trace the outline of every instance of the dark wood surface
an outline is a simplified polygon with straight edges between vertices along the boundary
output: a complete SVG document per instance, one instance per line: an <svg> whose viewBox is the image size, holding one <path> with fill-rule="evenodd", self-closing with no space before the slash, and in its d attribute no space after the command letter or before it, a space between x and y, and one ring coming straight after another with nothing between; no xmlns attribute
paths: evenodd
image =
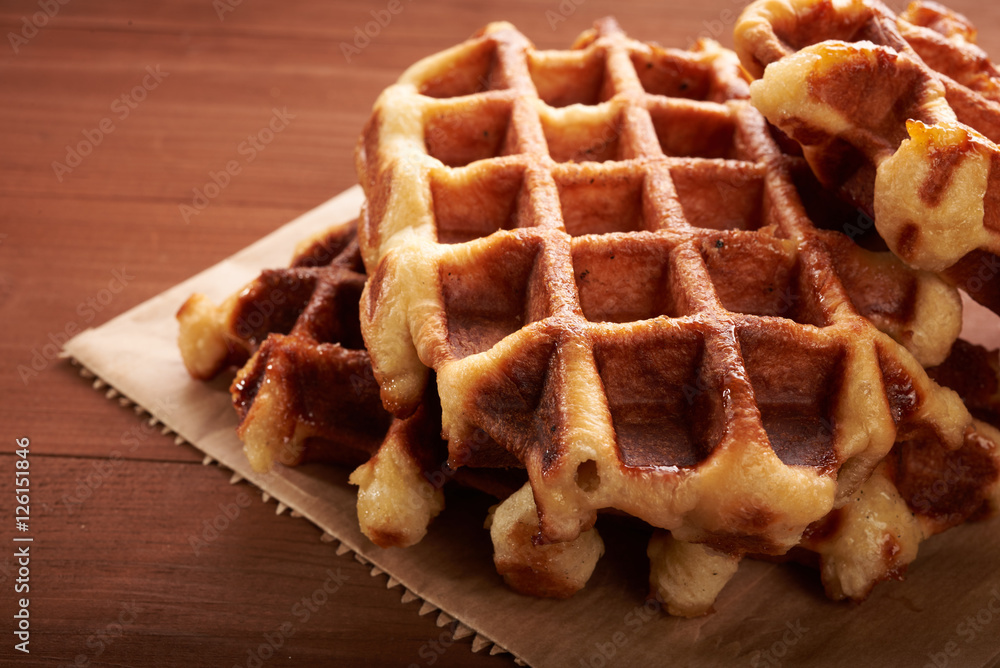
<svg viewBox="0 0 1000 668"><path fill-rule="evenodd" d="M541 47L562 48L600 16L613 14L634 37L685 47L700 34L717 34L726 45L742 0L633 2L588 0L533 2L234 0L182 0L128 3L100 0L5 1L0 6L0 321L0 417L3 445L0 461L0 590L0 665L337 665L512 666L511 657L472 653L470 639L456 641L435 625L435 615L418 616L419 603L400 604L400 591L319 539L319 531L304 520L277 515L247 483L230 486L228 472L201 464L201 453L162 434L90 386L68 362L52 359L66 332L100 324L227 256L355 183L353 145L377 94L415 60L459 42L490 20L510 19ZM13 651L17 566L13 557L15 438L30 438L31 496L30 655ZM964 1L952 3L976 21L985 48L1000 54L1000 5ZM231 160L241 171L195 216L181 209ZM195 551L190 540L223 510L237 507L240 514L218 538ZM288 116L286 126L251 160L243 141L266 126L276 111ZM325 585L339 591L307 614L299 603ZM341 45L351 44L366 25L375 36L348 60ZM371 22L391 9L401 10L375 32ZM78 161L66 150L83 142L92 149Z"/></svg>

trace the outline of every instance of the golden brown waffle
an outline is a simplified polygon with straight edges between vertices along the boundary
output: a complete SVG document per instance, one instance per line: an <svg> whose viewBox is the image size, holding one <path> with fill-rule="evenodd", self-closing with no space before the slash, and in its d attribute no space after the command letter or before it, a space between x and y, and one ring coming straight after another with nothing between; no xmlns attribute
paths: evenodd
<svg viewBox="0 0 1000 668"><path fill-rule="evenodd" d="M927 370L930 377L940 384L954 390L960 395L972 414L978 419L1000 429L1000 351L987 349L959 338L954 344L949 355L943 363Z"/></svg>
<svg viewBox="0 0 1000 668"><path fill-rule="evenodd" d="M440 473L446 453L439 436L440 417L433 394L407 420L394 419L382 407L369 360L359 331L358 303L365 278L356 240L356 220L301 244L287 269L265 270L257 279L216 307L205 295L192 295L177 313L180 326L179 346L186 366L193 377L208 381L225 369L242 364L230 389L240 422L237 432L252 467L262 473L278 462L290 466L313 461L359 466L350 480L359 486L358 512L362 530L378 545L411 545L425 534L428 522L443 508Z"/></svg>
<svg viewBox="0 0 1000 668"><path fill-rule="evenodd" d="M778 150L761 115L751 107L734 55L709 42L687 53L631 41L610 21L603 21L567 51L538 51L508 24L493 24L464 44L416 64L380 97L358 149L358 166L369 204L359 235L370 278L361 302L362 329L386 407L402 416L419 404L431 368L435 371L452 465L510 458L527 468L539 517L539 542L570 541L593 524L597 509L614 508L727 554L784 552L799 541L802 531L856 491L902 432L928 430L947 448L958 448L973 421L956 395L930 382L914 355L871 324L876 321L928 365L943 360L960 326L956 293L929 274L909 272L891 257L859 250L843 235L815 230L797 194L792 174L803 164ZM907 295L884 303L871 296L883 294ZM471 442L480 429L491 442Z"/></svg>
<svg viewBox="0 0 1000 668"><path fill-rule="evenodd" d="M796 559L819 568L827 594L834 599L864 600L878 583L890 579L902 579L924 540L964 522L995 516L1000 504L1000 431L977 420L958 450L948 450L936 438L920 435L899 441L860 488L844 504L807 528L799 544L781 559ZM564 597L584 586L604 548L593 528L570 542L536 546L530 540L538 522L528 486L500 505L494 514L517 518L499 527L494 518L491 526L497 569L511 587L530 594ZM675 540L668 531L656 530L649 541L650 591L671 615L698 616L710 611L717 595L736 573L742 556L710 548L706 545Z"/></svg>
<svg viewBox="0 0 1000 668"><path fill-rule="evenodd" d="M863 600L880 581L903 578L924 540L964 522L994 516L1000 507L1000 442L998 404L998 353L958 340L944 363L928 371L931 376L958 392L971 411L984 417L967 430L960 449L950 450L929 433L903 434L871 476L844 504L807 528L799 544L786 556L818 567L830 598ZM516 515L520 522L513 528L491 526L498 570L515 590L561 596L571 594L585 583L600 556L601 542L592 529L571 542L535 547L529 533L538 527L534 505L526 488L500 506L507 516ZM654 532L648 547L651 592L671 615L696 616L710 611L717 595L737 571L741 556L712 549L706 545L675 540L666 530Z"/></svg>
<svg viewBox="0 0 1000 668"><path fill-rule="evenodd" d="M588 529L571 541L538 545L534 540L538 527L538 516L530 484L526 484L490 510L485 527L489 529L494 547L494 564L508 586L517 591L535 596L555 598L569 598L586 584L604 551L603 541L595 528Z"/></svg>
<svg viewBox="0 0 1000 668"><path fill-rule="evenodd" d="M820 555L824 579L833 597L862 597L876 582L899 573L915 557L917 545L928 536L983 511L996 477L989 458L970 459L970 443L953 453L929 443L903 457L890 452L891 467L883 463L861 490L859 500L890 499L892 503L848 503L808 529L800 545ZM387 434L375 427L370 442L359 449L342 440L342 431L353 426L330 412L314 431L329 437L309 439L303 459L356 464L378 447L377 454L351 476L362 487L358 514L364 531L379 545L410 545L422 536L430 519L440 510L441 455L436 436L439 426L432 396L429 408L406 420L394 420ZM350 228L336 229L304 245L288 270L269 270L219 308L203 309L201 318L182 317L182 340L187 363L204 368L219 361L196 356L213 337L206 335L221 323L231 323L221 331L233 341L230 350L252 350L263 336L284 350L294 345L287 336L267 332L269 327L291 332L297 319L295 310L275 315L272 305L296 303L315 320L330 319L329 299L320 313L315 299L291 296L308 292L297 269L324 263L354 267L357 257ZM513 588L543 596L567 597L585 584L604 549L595 529L573 541L535 547L531 540L538 527L536 509L527 485L490 516L498 571ZM734 575L740 558L699 545L676 541L664 532L650 541L651 579L654 591L673 614L699 614L707 610L720 588ZM996 418L998 382L996 354L958 340L945 363L930 371L935 378L957 390L972 410ZM509 483L487 471L472 478L464 470L454 476L504 499L510 495ZM900 512L899 470L923 474L913 482L913 474L903 478L909 511ZM316 283L334 282L340 274L351 284L357 272L333 273ZM344 382L335 372L323 382L334 388ZM271 405L270 409L288 416L290 407ZM379 406L374 394L369 395L371 411ZM286 385L300 376L278 377ZM992 445L981 439L980 449L988 452ZM422 458L419 468L411 465L413 457ZM274 318L266 326L262 319L265 313ZM360 378L370 378L370 371L361 370ZM905 468L895 463L901 460L911 462ZM243 375L260 366L255 361ZM227 354L225 360L239 359L237 355Z"/></svg>
<svg viewBox="0 0 1000 668"><path fill-rule="evenodd" d="M925 539L964 522L994 516L1000 504L1000 436L997 404L998 374L997 354L959 339L945 362L928 373L959 393L971 410L987 417L985 422L975 421L974 428L967 430L960 449L950 450L930 433L897 434L899 439L868 480L845 503L806 529L798 546L786 556L818 567L828 595L834 599L864 600L879 581L903 577ZM671 614L689 616L707 613L721 589L735 573L740 559L705 546L677 541L666 531L658 531L651 537L649 548L651 590Z"/></svg>
<svg viewBox="0 0 1000 668"><path fill-rule="evenodd" d="M356 224L350 224L303 243L287 269L264 270L260 277L217 307L202 295L193 295L178 311L181 353L187 367L195 378L210 379L227 367L243 365L231 389L240 420L239 434L252 465L259 471L268 470L276 460L291 466L319 455L343 456L356 463L364 462L380 443L392 418L380 407L377 388L359 330L357 306L365 278L357 247ZM308 448L312 439L333 443L338 447Z"/></svg>
<svg viewBox="0 0 1000 668"><path fill-rule="evenodd" d="M1000 466L1000 431L978 421L958 450L944 449L933 439L915 438L897 444L892 452L845 506L837 509L807 530L800 545L817 554L824 584L830 598L864 599L877 582L900 577L917 556L918 546L927 538L972 519L993 516L1000 501L1000 488L997 483Z"/></svg>
<svg viewBox="0 0 1000 668"><path fill-rule="evenodd" d="M601 80L629 80L609 64L629 56L643 85L713 99L694 101L601 91L621 125L604 142L631 141L613 151L593 143L563 157L605 156L611 164L580 166L512 157L497 160L501 169L431 170L434 215L447 208L453 226L442 233L454 247L438 255L457 269L465 252L482 270L445 279L446 268L385 264L418 280L437 277L464 310L446 312L444 344L448 363L487 352L509 320L537 320L526 365L509 351L480 362L487 373L502 373L520 396L499 392L484 399L502 402L491 409L472 403L473 428L452 452L453 461L475 466L529 466L538 455L509 445L551 426L555 444L577 438L602 448L572 400L594 406L585 384L532 388L532 349L548 347L557 360L540 363L555 377L572 370L557 363L587 358L574 349L595 341L591 355L604 355L595 374L611 389L605 410L621 428L611 446L646 461L622 461L617 481L646 477L645 486L696 506L673 535L708 536L706 545L658 533L650 543L653 589L676 615L704 613L747 551L787 548L775 540L796 529L714 532L703 524L715 509L769 500L745 484L750 474L793 486L773 496L832 496L836 468L840 507L810 524L800 544L820 555L830 594L856 597L912 559L920 540L995 502L995 433L971 421L901 348L870 325L888 333L926 364L942 359L959 326L956 295L930 276L908 270L891 256L863 251L842 235L813 229L807 217L825 208L802 159L780 154L749 104L732 55L706 44L692 54L638 45L607 23L579 40L576 52L529 52L537 87L553 93L552 64L572 84L580 63L607 63ZM289 270L270 271L219 307L196 295L180 310L182 352L192 374L204 379L250 358L232 387L249 453L259 467L317 459L363 463L353 474L362 529L377 545L408 545L418 541L443 505L440 483L455 474L444 465L434 376L391 417L379 408L369 362L357 334L357 294L364 277L350 226L313 240L300 249ZM497 569L513 588L538 595L567 597L585 584L604 548L600 538L578 515L579 534L557 543L535 544L539 534L538 492L528 484L490 514ZM858 401L842 397L846 387L871 391L857 380L873 370L887 396L873 435L859 438ZM478 74L429 62L433 86L484 86L507 77L502 69ZM987 473L940 496L935 465L971 458ZM878 521L892 527L915 500L928 506L911 513L920 531L902 533L896 553L881 552ZM388 201L428 174L412 154L381 185ZM601 480L609 465L600 452L575 470L573 493ZM474 57L490 61L509 46L493 27L471 43ZM558 492L560 459L580 453L557 451L540 478L550 501ZM551 224L533 200L572 206L577 221ZM524 227L524 220L539 221L536 232L500 233L499 249L481 239L491 227ZM711 489L747 461L786 468L736 475L731 489ZM465 123L480 122L474 114L454 127L443 112L433 141L450 142ZM721 413L720 447L710 454L700 429ZM854 500L874 491L895 493L895 504L884 508ZM548 103L587 102L589 93L564 86ZM685 122L673 131L654 123L661 107ZM651 372L634 386L654 400L626 397L628 376ZM518 296L504 295L504 279L531 292L516 314ZM766 522L779 522L812 509L781 507ZM873 348L867 357L840 339L845 332ZM576 287L576 294L544 293L544 281ZM765 356L788 358L798 366L776 372ZM505 481L488 472L475 485L505 488ZM725 397L733 392L767 398L750 405ZM502 282L482 303L482 277ZM668 145L706 154L699 159L672 155ZM566 251L577 275L561 276L551 268L566 265ZM704 477L705 461L728 458L717 470ZM557 124L547 143L574 134ZM496 197L507 198L506 224L497 212ZM665 453L652 447L656 440L677 439ZM717 450L758 449L742 459ZM653 283L637 287L628 272L637 272ZM413 307L440 319L433 302ZM648 150L651 136L672 158ZM804 454L788 447L797 438L810 447ZM627 221L627 231L614 233L616 215ZM382 393L391 399L400 389L388 383ZM877 450L897 445L880 464ZM382 233L369 217L369 239ZM628 263L618 270L608 249ZM654 460L688 455L694 462ZM505 418L523 422L505 432Z"/></svg>
<svg viewBox="0 0 1000 668"><path fill-rule="evenodd" d="M770 121L802 145L806 157L821 182L873 217L875 226L892 251L914 267L935 271L994 311L1000 311L1000 256L1000 208L995 194L1000 187L1000 97L1000 72L975 43L976 31L966 19L933 2L915 2L898 17L877 0L758 0L746 9L736 27L735 42L743 64L754 77L763 77L751 87L753 102Z"/></svg>
<svg viewBox="0 0 1000 668"><path fill-rule="evenodd" d="M996 411L998 380L997 353L959 340L944 363L928 372L946 386L957 391L971 411L983 417L966 434L961 447L955 451L941 447L940 442L924 433L916 433L897 442L888 456L850 501L807 530L800 545L817 554L826 592L833 598L863 599L877 582L902 575L917 555L918 545L929 537L968 521L994 515L1000 506L1000 422Z"/></svg>
<svg viewBox="0 0 1000 668"><path fill-rule="evenodd" d="M900 439L864 484L844 504L807 528L798 545L785 556L818 567L828 595L834 599L863 600L879 582L903 577L923 542L934 535L964 522L994 516L1000 505L1000 430L977 420L958 450L949 450L927 433ZM538 523L528 486L500 505L494 515L517 519L500 526L494 518L491 528L498 570L512 588L538 595L569 596L585 584L604 548L594 529L569 542L535 546L530 538ZM675 540L668 531L656 530L650 540L648 550L651 592L671 615L698 616L710 611L717 595L737 571L741 557L703 545ZM961 375L967 362L976 360L989 370L986 352L959 341L956 352L934 372ZM980 395L987 371L974 383L961 380L962 397L973 406Z"/></svg>

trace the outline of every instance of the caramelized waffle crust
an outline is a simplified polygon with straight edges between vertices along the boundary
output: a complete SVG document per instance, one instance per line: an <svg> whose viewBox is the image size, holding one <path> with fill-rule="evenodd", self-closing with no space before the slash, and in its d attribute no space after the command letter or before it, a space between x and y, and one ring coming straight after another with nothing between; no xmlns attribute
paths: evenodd
<svg viewBox="0 0 1000 668"><path fill-rule="evenodd" d="M370 202L358 234L370 279L361 300L362 329L386 407L403 417L419 403L431 370L435 371L452 465L459 466L504 453L527 469L540 521L538 542L572 541L592 524L598 508L616 508L672 532L675 538L730 553L783 553L798 541L802 531L856 491L902 432L923 430L954 450L973 421L956 395L930 381L919 364L941 362L958 332L960 312L956 294L932 275L907 270L892 257L859 250L843 235L815 230L791 178L802 159L783 155L752 105L735 57L711 42L685 53L630 41L612 21L603 21L567 51L538 51L508 24L493 24L464 44L417 64L381 95L358 148L360 179ZM471 442L479 430L490 436L487 443Z"/></svg>
<svg viewBox="0 0 1000 668"><path fill-rule="evenodd" d="M227 368L240 367L230 389L240 423L237 432L251 465L259 472L266 472L276 463L292 466L313 461L359 466L350 480L359 486L358 511L362 531L380 546L412 545L425 534L429 521L444 507L441 472L446 454L440 435L440 409L432 391L408 419L395 419L383 409L359 328L358 303L365 278L356 239L356 220L301 243L288 268L265 270L259 277L218 306L199 293L189 298L177 313L180 328L179 345L184 363L193 377L208 381ZM466 476L474 485L497 485L492 481Z"/></svg>
<svg viewBox="0 0 1000 668"><path fill-rule="evenodd" d="M797 546L781 557L753 555L768 560L795 560L817 567L829 598L864 600L880 581L903 578L924 540L959 524L996 515L1000 503L1000 433L997 429L997 351L989 351L959 339L945 362L928 372L956 391L973 411L985 418L966 431L960 448L951 449L929 432L897 432L897 442L869 478L841 505L807 528ZM709 611L717 594L736 571L738 558L707 546L676 541L667 531L655 531L648 548L651 590L671 614L693 616Z"/></svg>
<svg viewBox="0 0 1000 668"><path fill-rule="evenodd" d="M288 268L266 270L254 281L216 308L204 295L193 295L178 311L181 354L191 375L206 381L227 368L242 366L232 386L233 401L240 418L239 434L254 468L264 472L277 460L289 465L331 456L349 463L362 463L378 447L392 419L381 407L368 355L363 345L357 318L357 305L365 279L356 241L356 221L301 244ZM324 441L338 447L321 446Z"/></svg>
<svg viewBox="0 0 1000 668"><path fill-rule="evenodd" d="M1000 417L998 410L998 353L958 339L945 362L927 372L944 385L956 391L978 419L966 433L960 448L953 450L941 447L940 441L921 432L900 436L890 453L850 501L807 529L799 546L790 554L819 566L828 596L835 598L865 598L877 582L891 578L901 578L916 557L919 545L927 538L965 522L995 515L1000 504Z"/></svg>
<svg viewBox="0 0 1000 668"><path fill-rule="evenodd" d="M914 2L899 17L877 0L757 0L745 10L735 29L736 48L746 69L760 80L751 87L753 102L771 122L798 142L819 180L868 214L892 251L913 267L935 271L994 311L1000 312L1000 282L995 280L1000 263L1000 213L996 195L1000 187L1000 97L1000 72L975 42L976 32L968 20L933 2Z"/></svg>

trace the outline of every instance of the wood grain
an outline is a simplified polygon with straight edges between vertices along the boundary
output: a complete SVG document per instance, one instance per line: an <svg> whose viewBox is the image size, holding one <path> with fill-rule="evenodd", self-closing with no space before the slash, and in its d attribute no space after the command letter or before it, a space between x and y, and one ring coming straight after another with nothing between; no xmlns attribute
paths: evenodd
<svg viewBox="0 0 1000 668"><path fill-rule="evenodd" d="M562 48L598 17L613 13L632 36L684 47L700 34L717 33L725 44L742 0L612 2L601 0L516 1L402 0L402 10L348 62L343 50L388 2L227 0L233 11L218 12L222 0L42 2L11 0L0 7L0 226L0 421L4 446L0 461L0 508L10 515L14 438L31 437L32 517L31 655L15 655L5 621L0 664L15 658L20 665L255 665L251 657L288 622L295 631L262 665L511 666L510 657L471 653L470 638L457 642L393 590L348 555L338 557L310 523L275 514L246 483L230 486L226 472L200 465L201 454L150 427L133 412L93 390L68 363L55 359L55 348L69 331L102 323L234 252L354 183L353 145L377 94L414 60L457 43L490 20L509 19L543 48ZM977 22L983 47L1000 53L1000 5L961 0L951 4ZM231 160L241 169L199 214L185 218L182 209ZM267 125L276 110L290 117L286 127L250 161L240 145ZM292 606L321 589L333 571L344 583L305 619ZM4 620L13 615L12 562L5 549L0 565ZM53 166L83 141L93 148L67 173ZM197 551L191 541L213 521L227 528ZM24 29L43 6L59 7L35 34ZM137 101L128 96L150 76L147 68L166 74ZM5 518L0 536L11 545L11 521ZM123 444L137 443L127 459L117 459ZM224 522L235 503L240 515Z"/></svg>

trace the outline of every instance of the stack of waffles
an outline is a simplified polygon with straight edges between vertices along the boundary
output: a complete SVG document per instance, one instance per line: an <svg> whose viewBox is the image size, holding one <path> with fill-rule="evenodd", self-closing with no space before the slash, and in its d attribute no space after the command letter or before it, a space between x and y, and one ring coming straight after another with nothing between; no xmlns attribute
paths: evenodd
<svg viewBox="0 0 1000 668"><path fill-rule="evenodd" d="M843 150L857 134L861 153L876 133L844 120L841 134L817 134L800 108L850 118L815 101L779 100L785 78L804 76L803 92L817 87L805 66L786 66L819 39L869 38L870 28L846 29L840 11L900 26L885 40L901 68L915 67L933 89L957 70L986 72L990 64L927 48L926 63L908 43L954 43L956 55L975 53L964 22L936 6L916 6L899 19L874 2L765 2L749 6L738 28L739 56L709 41L685 52L630 40L612 20L601 20L566 51L539 51L509 24L491 24L463 44L416 63L379 98L356 151L359 176L368 201L359 221L304 243L289 269L269 271L219 307L196 294L179 310L182 355L192 375L204 379L243 363L231 388L248 457L256 469L319 459L355 463L360 527L379 546L406 546L419 541L444 503L443 482L459 478L501 498L487 519L498 572L513 589L539 596L567 597L584 586L605 548L594 526L599 511L630 515L653 527L648 549L651 589L673 615L705 614L744 556L798 556L816 563L830 597L862 599L877 582L902 574L924 539L1000 506L1000 433L992 427L998 396L996 355L957 340L963 315L955 282L980 253L989 253L990 214L983 218L983 242L945 267L918 261L926 245L940 249L933 222L913 234L905 254L879 223L885 202L903 196L881 167L895 158L908 175L917 159L879 153L860 166ZM994 145L972 129L937 200L947 210L971 205L963 179ZM895 142L910 124L908 107L894 103L895 116L873 123ZM938 159L936 147L970 115L964 111L925 148L924 162ZM875 234L847 234L846 226L871 227L872 216L895 254ZM824 55L803 61L832 73L841 66ZM931 219L911 209L905 228ZM943 119L947 106L938 99L929 105ZM763 82L747 82L771 61Z"/></svg>

